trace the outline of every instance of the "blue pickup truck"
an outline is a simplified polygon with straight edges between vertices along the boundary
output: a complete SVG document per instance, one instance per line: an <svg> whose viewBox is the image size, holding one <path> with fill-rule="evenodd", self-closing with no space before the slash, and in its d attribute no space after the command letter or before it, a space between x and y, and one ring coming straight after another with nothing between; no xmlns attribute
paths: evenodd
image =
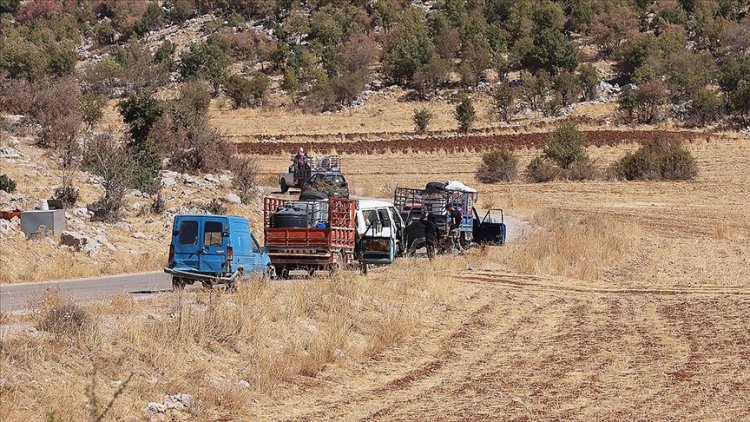
<svg viewBox="0 0 750 422"><path fill-rule="evenodd" d="M245 217L216 215L176 215L174 219L168 262L165 272L172 275L172 284L175 289L182 288L187 284L200 282L208 288L218 284L225 284L233 289L240 278L256 274L261 274L267 277L273 277L273 268L270 264L270 258L252 234L249 221Z"/></svg>

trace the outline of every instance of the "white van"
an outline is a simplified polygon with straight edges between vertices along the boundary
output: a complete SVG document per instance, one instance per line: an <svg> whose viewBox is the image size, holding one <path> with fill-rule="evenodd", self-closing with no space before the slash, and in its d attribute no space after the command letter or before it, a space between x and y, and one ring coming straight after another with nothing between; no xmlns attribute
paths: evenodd
<svg viewBox="0 0 750 422"><path fill-rule="evenodd" d="M363 265L372 264L389 264L404 253L404 222L392 203L380 200L359 200L356 213L359 260Z"/></svg>

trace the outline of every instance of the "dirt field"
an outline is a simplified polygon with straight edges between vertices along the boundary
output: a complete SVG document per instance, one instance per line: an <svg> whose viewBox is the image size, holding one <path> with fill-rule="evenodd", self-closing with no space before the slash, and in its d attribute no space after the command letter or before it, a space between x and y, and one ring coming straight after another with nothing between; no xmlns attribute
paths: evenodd
<svg viewBox="0 0 750 422"><path fill-rule="evenodd" d="M235 297L188 296L181 300L169 294L151 302L119 298L108 304L88 308L97 321L95 337L84 332L71 342L32 328L2 334L0 412L12 419L39 419L52 411L64 420L85 418L86 386L92 385L92 367L99 367L99 396L109 398L117 382L133 372L134 380L115 404L112 415L118 419L145 417L145 403L162 399L163 394L190 393L196 401L184 414L196 420L263 419L280 420L541 419L693 419L738 420L747 418L750 405L750 335L746 322L750 309L750 173L750 140L740 138L698 138L688 145L699 163L699 177L693 182L571 182L476 185L471 177L481 156L475 152L344 155L344 170L355 194L384 197L398 185L418 186L435 179L458 179L479 187L481 208L499 207L530 222L533 230L516 243L429 262L408 260L366 278L351 274L338 281L311 280L286 286L248 287ZM590 147L589 152L601 168L637 145ZM281 154L260 159L265 182L271 183L289 159ZM3 316L5 326L33 327L45 316L44 309L27 316ZM517 151L523 167L539 150L522 148ZM167 349L152 348L166 338L178 339ZM179 329L187 311L187 328ZM236 313L237 307L256 311Z"/></svg>

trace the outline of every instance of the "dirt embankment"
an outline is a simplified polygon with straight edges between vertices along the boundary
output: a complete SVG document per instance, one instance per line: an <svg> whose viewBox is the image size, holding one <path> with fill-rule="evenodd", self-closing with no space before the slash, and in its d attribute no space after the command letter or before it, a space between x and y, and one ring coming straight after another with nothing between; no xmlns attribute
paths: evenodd
<svg viewBox="0 0 750 422"><path fill-rule="evenodd" d="M351 154L394 152L482 151L502 147L513 149L520 148L537 148L543 146L547 140L548 132L538 133L479 135L474 135L463 137L441 137L411 138L384 140L359 140L332 142L315 141L297 142L283 142L255 141L236 144L237 152L242 154L273 155L280 153L293 153L299 147L319 153L333 152ZM584 131L589 146L609 146L624 143L642 143L658 138L690 140L707 135L703 132L635 130L631 131L611 130Z"/></svg>

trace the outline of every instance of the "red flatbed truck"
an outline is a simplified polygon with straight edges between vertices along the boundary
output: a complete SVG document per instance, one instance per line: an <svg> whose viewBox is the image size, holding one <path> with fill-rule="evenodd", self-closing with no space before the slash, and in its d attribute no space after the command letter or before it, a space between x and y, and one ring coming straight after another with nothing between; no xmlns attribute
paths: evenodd
<svg viewBox="0 0 750 422"><path fill-rule="evenodd" d="M324 202L328 202L327 218L317 224L308 224L304 227L273 227L273 214L288 203L298 203L302 201L291 201L267 196L264 200L264 223L265 245L273 267L274 266L277 277L287 278L292 270L304 270L311 274L320 270L329 271L333 274L344 267L354 265L354 254L356 242L356 201L347 199L333 197Z"/></svg>

